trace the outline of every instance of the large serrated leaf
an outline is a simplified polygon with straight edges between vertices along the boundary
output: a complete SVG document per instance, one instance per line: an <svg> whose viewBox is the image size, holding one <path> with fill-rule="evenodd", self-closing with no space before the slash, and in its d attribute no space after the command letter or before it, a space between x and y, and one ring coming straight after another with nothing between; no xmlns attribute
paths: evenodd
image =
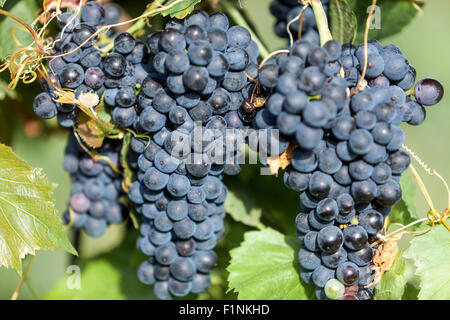
<svg viewBox="0 0 450 320"><path fill-rule="evenodd" d="M184 0L170 8L163 11L161 11L161 15L166 16L168 15L173 18L182 19L186 17L188 15L195 9L195 5L196 5L202 1L200 0ZM167 4L168 5L169 5L175 1L175 0Z"/></svg>
<svg viewBox="0 0 450 320"><path fill-rule="evenodd" d="M227 198L225 202L225 209L228 214L236 221L240 222L246 225L254 227L261 227L262 225L260 221L261 213L261 209L255 207L254 204L249 197L242 193L241 192L239 198L234 192L230 190L228 194Z"/></svg>
<svg viewBox="0 0 450 320"><path fill-rule="evenodd" d="M2 15L0 15L0 57L2 58L12 53L20 47L12 40L11 33L13 27L17 27L24 28L21 24L10 18ZM3 0L4 5L3 10L7 11L12 14L18 17L30 25L39 9L35 0L22 0L20 1L8 1L6 4ZM14 34L19 41L25 46L29 45L33 40L32 36L28 32L20 30L16 30Z"/></svg>
<svg viewBox="0 0 450 320"><path fill-rule="evenodd" d="M262 214L261 219L263 224L279 231L284 234L295 236L295 229L293 226L294 219L300 208L299 207L298 193L285 187L283 180L283 173L280 172L279 177L263 175L261 173L261 167L258 165L244 165L241 172L238 176L229 177L225 177L227 187L242 200L246 208L250 211L253 209L257 210L261 209Z"/></svg>
<svg viewBox="0 0 450 320"><path fill-rule="evenodd" d="M253 299L271 300L290 299L300 300L311 299L313 292L311 287L302 283L299 277L299 267L296 256L300 246L299 240L291 237L287 237L272 229L268 228L260 231L245 232L244 241L239 247L234 249L230 252L231 258L231 262L227 269L230 273L228 278L230 290L235 290L238 294L238 299L242 300Z"/></svg>
<svg viewBox="0 0 450 320"><path fill-rule="evenodd" d="M407 280L405 276L406 264L405 260L402 259L401 254L398 254L390 270L384 273L381 280L377 285L374 297L375 300L401 300L404 293Z"/></svg>
<svg viewBox="0 0 450 320"><path fill-rule="evenodd" d="M32 168L32 166L20 158L7 146L0 144L0 266L15 268L20 274L22 269L22 259L28 254L34 255L38 249L48 250L63 249L73 254L77 254L65 233L63 225L55 207L55 202L52 197L53 185L47 178L41 169Z"/></svg>
<svg viewBox="0 0 450 320"><path fill-rule="evenodd" d="M372 19L374 28L370 30L369 39L375 39L379 40L398 33L407 25L412 21L418 12L416 8L413 5L413 1L397 0L384 0L382 1L378 1L376 9ZM356 43L362 43L369 8L371 5L372 0L348 0L348 3L351 9L355 12L358 24Z"/></svg>
<svg viewBox="0 0 450 320"><path fill-rule="evenodd" d="M357 21L355 13L351 10L346 0L331 0L329 6L329 18L331 27L331 31L333 38L341 43L345 43L353 41L356 35L357 27Z"/></svg>
<svg viewBox="0 0 450 320"><path fill-rule="evenodd" d="M136 232L129 232L124 242L117 248L106 254L93 258L81 260L78 264L80 272L80 289L74 289L67 286L68 281L70 284L70 278L76 276L73 274L68 274L66 278L58 282L43 298L55 300L64 299L76 300L99 299L113 300L132 299L155 299L152 287L142 284L138 279L136 273L138 267L141 262L145 260L144 256L137 252L135 246L136 236Z"/></svg>
<svg viewBox="0 0 450 320"><path fill-rule="evenodd" d="M421 286L418 298L422 300L450 300L450 274L449 270L450 262L450 232L442 224L436 226L430 231L424 234L417 236L411 241L411 245L404 254L403 257L412 260L417 268L416 274L421 278Z"/></svg>

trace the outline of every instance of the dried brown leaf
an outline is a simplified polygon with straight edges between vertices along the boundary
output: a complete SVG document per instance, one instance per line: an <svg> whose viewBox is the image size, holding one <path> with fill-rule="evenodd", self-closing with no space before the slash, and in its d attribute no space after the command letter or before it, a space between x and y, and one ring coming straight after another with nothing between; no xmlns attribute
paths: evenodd
<svg viewBox="0 0 450 320"><path fill-rule="evenodd" d="M388 240L381 244L379 246L377 250L373 259L375 274L374 281L373 279L372 283L366 286L367 287L374 285L380 281L384 273L390 270L397 256L398 252L398 248L397 243L400 239L404 233L400 233L390 237Z"/></svg>
<svg viewBox="0 0 450 320"><path fill-rule="evenodd" d="M80 113L78 119L76 130L84 142L88 144L91 148L98 148L102 146L105 135L104 131L100 128L97 122L89 117L85 113Z"/></svg>
<svg viewBox="0 0 450 320"><path fill-rule="evenodd" d="M73 91L57 90L55 92L59 97L58 99L54 99L55 102L66 104L72 104L76 103L75 95Z"/></svg>
<svg viewBox="0 0 450 320"><path fill-rule="evenodd" d="M267 158L267 164L272 174L277 175L280 168L283 170L289 165L292 157L292 155L297 146L292 144L290 144L287 150L278 156L271 156Z"/></svg>

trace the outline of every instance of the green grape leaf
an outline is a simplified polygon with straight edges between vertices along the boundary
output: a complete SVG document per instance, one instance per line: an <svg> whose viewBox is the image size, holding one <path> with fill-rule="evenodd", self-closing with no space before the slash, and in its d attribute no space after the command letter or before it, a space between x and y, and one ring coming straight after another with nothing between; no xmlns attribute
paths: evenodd
<svg viewBox="0 0 450 320"><path fill-rule="evenodd" d="M263 226L260 221L261 215L261 209L255 207L250 197L246 196L246 194L241 192L237 193L242 197L240 199L234 192L230 190L228 194L227 198L225 202L225 210L234 220L242 223L249 226L260 228Z"/></svg>
<svg viewBox="0 0 450 320"><path fill-rule="evenodd" d="M28 254L35 255L37 250L50 250L63 249L68 252L77 255L76 251L72 246L66 234L55 205L55 201L52 196L54 185L50 182L41 169L34 168L15 154L10 147L0 144L0 208L1 212L0 219L0 266L11 267L17 270L20 275L22 268L22 259Z"/></svg>
<svg viewBox="0 0 450 320"><path fill-rule="evenodd" d="M244 234L244 240L239 247L230 251L231 261L227 269L230 274L228 278L229 286L229 291L233 290L238 293L238 299L243 300L251 299L264 300L278 300L282 299L297 300L301 300L312 299L313 293L313 288L302 283L299 277L299 266L297 262L297 254L300 247L299 241L295 238L286 236L270 228L267 228L260 231L249 231Z"/></svg>
<svg viewBox="0 0 450 320"><path fill-rule="evenodd" d="M401 299L402 300L417 300L418 298L418 294L420 290L421 289L416 288L413 284L407 282L405 286L404 293Z"/></svg>
<svg viewBox="0 0 450 320"><path fill-rule="evenodd" d="M446 229L444 225L440 224L433 227L429 232L417 236L411 241L410 246L405 252L403 258L412 259L417 269L416 274L421 278L420 291L417 297L421 300L450 300L450 273L447 271L450 264L450 232Z"/></svg>
<svg viewBox="0 0 450 320"><path fill-rule="evenodd" d="M109 132L109 130L113 130L114 126L111 113L112 114L111 110L107 110L107 108L105 104L104 103L100 103L95 109L96 114L98 118L103 122L100 123L106 127L106 131ZM111 131L114 132L116 131Z"/></svg>
<svg viewBox="0 0 450 320"><path fill-rule="evenodd" d="M13 27L19 27L23 30L23 25L8 17L0 15L0 57L5 57L10 54L11 54L20 47L13 41L11 32L12 32ZM30 25L33 21L36 13L39 9L36 0L23 0L21 1L10 1L5 4L3 0L3 10L8 11L9 13L18 17ZM26 46L32 43L33 39L29 32L21 30L15 30L14 34L19 42L24 46Z"/></svg>
<svg viewBox="0 0 450 320"><path fill-rule="evenodd" d="M161 15L165 16L169 15L172 18L182 19L194 11L196 5L202 1L200 0L184 0L170 8L163 11L161 11ZM166 4L170 6L170 3ZM173 3L174 1L170 2Z"/></svg>
<svg viewBox="0 0 450 320"><path fill-rule="evenodd" d="M416 220L418 220L417 219L416 215L412 212L406 204L405 200L401 199L392 209L389 215L389 219L390 223L398 223L404 225L406 225ZM418 225L411 226L408 230L413 230L419 228L420 224L416 224Z"/></svg>
<svg viewBox="0 0 450 320"><path fill-rule="evenodd" d="M105 254L95 257L87 259L81 259L76 265L79 269L79 289L69 285L77 282L75 282L77 275L68 271L65 278L56 283L54 287L42 297L43 299L58 300L96 300L100 299L111 300L136 299L156 299L153 293L152 287L142 284L138 279L136 275L137 268L146 258L136 250L136 232L128 232L128 235L120 246Z"/></svg>
<svg viewBox="0 0 450 320"><path fill-rule="evenodd" d="M393 35L399 32L414 19L418 12L417 6L421 6L424 4L420 1L388 0L378 1L376 9L372 17L371 28L369 31L369 39L375 39L379 40ZM357 19L358 25L356 41L357 44L362 43L364 38L364 33L368 12L370 11L371 1L369 0L364 1L360 0L348 0L348 4L355 14Z"/></svg>
<svg viewBox="0 0 450 320"><path fill-rule="evenodd" d="M417 184L412 175L410 171L407 171L403 173L400 181L400 185L402 190L402 198L405 202L405 204L412 212L412 216L416 216L415 212L416 208L414 198L417 192Z"/></svg>
<svg viewBox="0 0 450 320"><path fill-rule="evenodd" d="M375 300L401 300L405 290L405 286L407 281L405 274L406 266L406 261L402 258L400 252L394 261L392 266L390 270L384 273L380 281L377 285L374 297Z"/></svg>
<svg viewBox="0 0 450 320"><path fill-rule="evenodd" d="M296 215L299 211L299 202L298 193L287 188L283 181L284 173L280 172L279 176L268 176L260 173L262 166L248 164L250 165L244 165L239 175L235 176L227 177L225 182L228 188L243 201L248 211L251 208L261 209L261 220L263 224L277 230L286 235L290 235L295 236L295 229L292 225Z"/></svg>
<svg viewBox="0 0 450 320"><path fill-rule="evenodd" d="M417 189L411 173L408 171L401 176L400 185L402 189L402 198L392 209L389 215L389 219L391 223L398 223L404 225L406 225L418 219L418 218L415 212L415 208L414 199ZM413 226L408 230L414 230L420 228L421 223Z"/></svg>
<svg viewBox="0 0 450 320"><path fill-rule="evenodd" d="M342 43L352 42L356 36L357 26L357 21L355 13L351 10L346 0L331 0L329 6L329 20L331 27L332 38Z"/></svg>
<svg viewBox="0 0 450 320"><path fill-rule="evenodd" d="M406 269L404 274L406 278L406 282L405 286L404 293L401 299L404 300L417 300L418 298L418 294L420 290L420 278L415 274L416 270L416 268L414 265L412 260L405 260L406 264Z"/></svg>

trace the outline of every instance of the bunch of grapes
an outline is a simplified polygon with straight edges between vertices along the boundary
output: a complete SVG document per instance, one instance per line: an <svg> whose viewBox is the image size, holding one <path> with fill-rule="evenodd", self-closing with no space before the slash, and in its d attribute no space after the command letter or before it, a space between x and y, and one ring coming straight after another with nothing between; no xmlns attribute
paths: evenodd
<svg viewBox="0 0 450 320"><path fill-rule="evenodd" d="M372 294L372 262L378 234L393 205L401 199L400 177L410 164L409 154L400 149L406 137L399 125L403 122L419 126L425 119L425 106L436 104L442 98L443 88L435 79L423 79L415 85L416 71L395 45L382 46L376 39L358 47L330 40L321 48L312 10L305 10L301 41L296 41L287 52L271 57L260 69L258 65L259 50L246 27L230 25L225 14L196 11L183 21L169 21L163 30L149 34L145 42L136 39L129 33L107 33L113 40L113 48L102 56L97 38L89 38L102 26L118 23L121 11L114 5L105 6L90 0L82 8L80 17L67 11L59 17L60 32L54 44L54 57L48 61L49 72L40 83L44 91L35 98L33 109L40 118L48 119L56 116L61 127L72 128L77 124L78 110L76 105L56 102L58 89L73 90L76 99L83 93L95 93L105 105L116 127L133 134L126 160L137 179L128 187L128 198L142 219L136 248L149 258L138 267L138 278L144 284L153 285L157 298L168 299L205 291L210 285L210 272L217 263L217 256L213 250L224 233L224 204L228 191L222 176L239 174L244 157L241 147L248 142L246 130L252 128L266 132L255 147L265 164L268 156L279 156L291 146L296 147L284 176L286 186L298 192L302 210L295 219L298 238L304 243L298 255L302 281L315 285L317 299L370 299ZM105 140L104 145L95 151L96 159L70 135L63 167L70 173L73 184L68 209L63 215L64 222L95 237L102 235L109 224L122 222L126 215L121 199L124 184L120 175L122 140ZM281 37L287 37L286 24L300 14L302 7L296 0L273 0L270 10L278 20L274 30ZM268 97L264 106L254 104L255 95ZM299 23L292 23L291 33L298 34Z"/></svg>
<svg viewBox="0 0 450 320"><path fill-rule="evenodd" d="M102 25L117 23L120 19L120 9L112 4L106 7L94 1L90 1L82 7L80 17L69 11L62 13L58 19L58 25L61 31L55 38L53 48L52 57L48 62L48 72L41 80L41 87L45 91L35 97L33 108L36 115L43 119L57 118L59 125L65 128L70 128L75 125L78 115L78 110L75 104L54 102L59 97L54 91L61 88L73 90L77 99L82 93L95 92L100 98L105 90L105 76L102 64L102 58L100 50L95 47L96 37L86 42Z"/></svg>
<svg viewBox="0 0 450 320"><path fill-rule="evenodd" d="M287 30L288 23L298 17L304 6L297 0L273 0L270 5L270 12L277 20L274 26L274 31L277 36L281 38L288 38L289 36ZM302 39L311 42L315 44L319 44L319 36L313 11L309 6L305 11L302 26ZM298 20L290 24L289 30L296 39L297 37L300 24ZM323 0L322 2L325 12L328 13L328 8L329 0Z"/></svg>
<svg viewBox="0 0 450 320"><path fill-rule="evenodd" d="M139 133L148 134L150 141L145 138L133 138L131 144L130 165L136 170L137 180L130 186L128 194L130 199L136 206L136 210L143 218L137 248L149 258L139 266L138 275L141 282L150 285L154 284L154 293L161 299L184 296L191 292L198 293L205 291L210 285L209 273L217 263L217 257L213 250L217 241L224 233L223 220L225 216L224 203L228 191L222 180L223 174L239 174L243 153L239 150L244 141L243 134L237 129L245 126L237 114L243 100L248 97L250 88L247 73L255 74L258 51L247 30L241 26L230 27L227 17L221 13L208 14L200 10L180 23L172 21L161 31L150 34L147 39L147 44L150 49L147 66L148 75L142 81L136 80L140 85L140 92L136 95L134 86L106 90L105 101L113 107L113 120L121 126L131 126ZM115 40L115 52L109 56L120 56L132 51L135 41L127 33L126 50L120 49L118 40L126 37L119 33ZM117 113L128 109L132 110L133 116L125 123L120 122Z"/></svg>
<svg viewBox="0 0 450 320"><path fill-rule="evenodd" d="M413 87L415 80L415 71L397 47L391 45L383 47L374 40L368 46L368 59L366 76L358 93L350 97L361 76L364 64L364 46L355 47L350 44L341 45L336 41L329 41L322 48L307 41L296 41L288 54L281 54L270 59L259 72L259 80L262 85L273 90L263 110L259 111L252 124L257 128L269 130L273 133L278 128L279 135L271 134L271 140L260 146L260 150L266 151L270 155L277 155L287 150L289 143L296 146L289 166L284 175L285 184L291 189L299 192L302 211L296 218L297 235L303 244L298 256L301 267L301 277L304 282L315 285L317 299L369 299L374 288L368 287L373 279L371 264L376 246L371 247L383 225L393 205L401 199L402 192L399 182L402 173L410 166L409 154L400 149L405 139L404 131L398 126L402 121L416 126L425 120L425 110L423 106L436 104L441 98L443 93L442 86L434 79L423 79L415 85L415 96L406 96L405 91Z"/></svg>
<svg viewBox="0 0 450 320"><path fill-rule="evenodd" d="M121 169L120 162L120 156L121 142L113 140L105 142L101 148L97 150L98 154L98 161L93 160L91 156L84 150L80 146L75 136L72 133L69 137L64 158L63 167L70 175L72 183L71 196L68 204L68 208L63 215L63 220L65 224L69 224L74 230L79 230L83 229L89 235L93 237L99 237L105 232L109 224L120 224L126 219L126 210L119 201L120 196L126 196L122 189L122 176L116 171Z"/></svg>

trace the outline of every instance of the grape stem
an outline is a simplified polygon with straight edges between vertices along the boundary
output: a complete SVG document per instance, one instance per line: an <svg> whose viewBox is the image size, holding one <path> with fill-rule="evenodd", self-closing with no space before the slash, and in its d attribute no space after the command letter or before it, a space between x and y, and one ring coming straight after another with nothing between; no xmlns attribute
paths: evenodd
<svg viewBox="0 0 450 320"><path fill-rule="evenodd" d="M138 20L129 28L125 31L133 35L137 32L145 28L146 24L146 18L141 18L143 19ZM153 10L157 9L158 7L162 7L165 1L166 0L155 0L150 4L144 12L143 15L147 14ZM114 47L114 43L112 42L110 43L104 47L102 49L103 52L109 52Z"/></svg>
<svg viewBox="0 0 450 320"><path fill-rule="evenodd" d="M260 54L261 57L264 58L268 56L269 52L265 46L256 34L248 24L246 20L242 15L238 9L234 6L227 0L223 0L219 2L221 3L220 4L224 9L236 23L242 26L247 28L250 33L252 38L257 44L259 48Z"/></svg>
<svg viewBox="0 0 450 320"><path fill-rule="evenodd" d="M450 227L445 220L449 214L448 207L441 215L435 207L426 187L421 178L412 164L410 164L409 168L419 186L427 201L430 207L429 219L432 223L437 222L442 222L448 231L450 231ZM433 174L439 177L444 184L446 188L447 192L449 192L448 186L444 179L433 169Z"/></svg>
<svg viewBox="0 0 450 320"><path fill-rule="evenodd" d="M427 173L432 176L434 175L434 176L438 177L441 182L443 183L447 193L448 202L447 205L447 209L449 209L450 207L450 189L447 183L443 177L435 170L431 170L421 158L407 146L403 144L402 147L405 151L407 151L412 158L416 160L419 164L425 171Z"/></svg>
<svg viewBox="0 0 450 320"><path fill-rule="evenodd" d="M443 215L441 217L438 213L436 218L435 215L431 210L427 217L416 220L407 225L400 228L386 235L379 234L377 235L380 239L370 245L373 247L382 242L386 241L391 237L396 234L403 232L410 234L422 234L429 231L433 228L435 223L441 223L450 231L449 227L446 221L447 216ZM417 224L421 223L427 221L432 225L430 227L424 230L412 231L409 232L403 231Z"/></svg>
<svg viewBox="0 0 450 320"><path fill-rule="evenodd" d="M432 200L429 194L427 189L424 184L421 178L416 170L412 164L410 164L409 169L411 172L414 178L418 184L430 208L432 212L437 212L437 209L436 209Z"/></svg>
<svg viewBox="0 0 450 320"><path fill-rule="evenodd" d="M151 10L149 9L141 15L135 18L125 21L110 25L106 25L100 28L90 36L83 42L75 48L70 51L63 54L57 55L52 55L41 57L41 59L52 59L57 57L61 57L61 56L70 54L78 50L83 47L83 46L103 32L105 32L110 29L114 27L118 27L126 25L130 23L138 21L155 15L165 10L167 10L186 0L175 0L167 5ZM107 46L100 49L102 52L106 52L110 48Z"/></svg>
<svg viewBox="0 0 450 320"><path fill-rule="evenodd" d="M321 46L323 46L327 41L332 40L332 36L328 26L328 19L321 2L320 0L308 0L303 2L306 4L310 4L312 8L314 13L316 23L319 33Z"/></svg>
<svg viewBox="0 0 450 320"><path fill-rule="evenodd" d="M299 16L299 25L298 36L298 40L301 40L302 34L302 27L304 19L304 17L306 10L308 7L306 4L302 9Z"/></svg>
<svg viewBox="0 0 450 320"><path fill-rule="evenodd" d="M292 47L294 41L292 33L290 29L291 24L297 21L298 19L299 23L299 28L297 36L298 41L299 40L301 40L302 28L304 17L305 12L309 5L307 4L305 5L304 5L301 11L298 16L297 16L290 21L289 22L286 27L286 30L289 36L290 43L290 47Z"/></svg>
<svg viewBox="0 0 450 320"><path fill-rule="evenodd" d="M41 42L38 36L31 26L19 18L8 12L4 10L0 9L0 14L4 15L10 18L11 18L24 26L30 33L34 39L36 43L36 44L41 51L44 52L44 50L41 44Z"/></svg>
<svg viewBox="0 0 450 320"><path fill-rule="evenodd" d="M274 56L282 53L286 53L289 54L290 52L289 50L285 49L280 49L282 50L278 50L266 55L266 56L261 62L259 66L259 69L261 69L268 60Z"/></svg>
<svg viewBox="0 0 450 320"><path fill-rule="evenodd" d="M367 17L364 35L364 63L363 68L360 79L359 80L356 86L353 90L351 94L351 96L357 93L361 85L364 80L366 74L367 68L368 53L367 49L368 45L368 38L370 23L376 6L377 0L372 0L371 10L370 11Z"/></svg>
<svg viewBox="0 0 450 320"><path fill-rule="evenodd" d="M34 260L35 256L33 254L30 259L24 272L19 283L14 292L11 298L11 300L17 300L18 296L25 281L32 264Z"/></svg>
<svg viewBox="0 0 450 320"><path fill-rule="evenodd" d="M128 162L128 158L127 156L130 149L130 145L132 136L135 133L129 131L125 134L122 146L121 153L122 160L123 174L124 179L122 181L122 187L125 192L128 192L128 190L133 180L133 172Z"/></svg>

